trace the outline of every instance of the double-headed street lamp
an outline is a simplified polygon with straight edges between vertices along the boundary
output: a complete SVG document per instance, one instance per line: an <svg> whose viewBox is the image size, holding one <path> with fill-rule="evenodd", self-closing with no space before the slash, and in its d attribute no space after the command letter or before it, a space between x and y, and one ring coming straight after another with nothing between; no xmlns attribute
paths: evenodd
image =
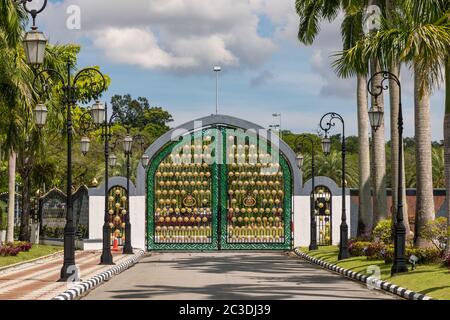
<svg viewBox="0 0 450 320"><path fill-rule="evenodd" d="M75 232L72 197L72 144L73 136L72 113L72 108L75 107L79 98L79 93L76 85L88 78L93 80L96 75L100 81L98 82L91 81L91 89L94 97L98 97L105 89L106 85L106 80L102 73L96 69L92 68L87 68L80 71L72 78L72 65L68 61L66 78L56 70L52 69L46 69L37 73L33 85L35 87L37 81L42 82L42 90L38 88L38 92L42 97L46 92L51 86L49 81L51 76L56 76L62 85L63 91L63 101L66 106L67 114L67 182L66 225L64 229L64 263L61 272L61 280L66 280L75 272ZM43 103L39 103L34 110L35 119L38 127L42 128L45 124L47 116L47 109ZM82 152L87 153L90 141L83 137L81 143ZM96 102L92 108L92 111L98 103L100 102Z"/></svg>
<svg viewBox="0 0 450 320"><path fill-rule="evenodd" d="M403 172L403 125L402 104L401 100L402 94L400 81L397 76L387 71L382 71L374 74L368 81L368 91L375 99L375 104L369 111L369 119L374 132L381 126L384 112L376 103L378 97L382 94L384 90L388 90L389 86L384 83L388 81L393 81L398 85L399 91L398 136L399 143L398 150L399 157L398 166L398 181L396 222L394 229L394 262L391 271L392 275L409 271L408 270L405 256L406 238L406 230L403 218L403 196L402 198L403 188L402 180ZM375 81L380 82L375 85Z"/></svg>
<svg viewBox="0 0 450 320"><path fill-rule="evenodd" d="M345 132L345 123L343 117L337 113L333 112L329 112L322 117L320 121L320 125L321 129L325 132L325 136L322 140L322 148L325 155L329 155L331 151L331 140L329 136L329 132L331 128L335 126L335 120L339 120L342 125L342 147L341 151L342 159L342 205L342 210L340 230L340 242L338 259L340 260L349 258L350 256L348 248L348 227L346 213L346 170L345 161L346 155Z"/></svg>
<svg viewBox="0 0 450 320"><path fill-rule="evenodd" d="M67 115L67 186L66 213L66 224L64 230L64 262L61 271L60 281L66 281L73 275L78 276L75 260L75 229L73 212L72 191L72 141L73 137L72 114L72 109L80 98L80 93L77 86L84 81L88 81L93 97L99 97L106 87L106 81L104 76L101 72L94 68L90 68L82 69L72 76L72 66L69 60L66 65L66 74L62 74L56 70L52 69L47 69L37 72L33 82L33 86L41 98L47 94L53 81L49 81L53 77L62 84L63 103L66 105ZM19 0L27 12L32 16L33 22L32 30L25 35L24 40L24 48L27 60L29 64L35 67L41 66L44 62L45 48L47 41L44 35L40 32L38 32L35 24L36 16L45 9L47 2L46 0L39 10L33 9L29 9L26 4L32 0ZM40 129L45 125L47 118L48 111L44 103L38 103L34 110L36 124ZM37 82L40 82L40 88L36 87ZM86 144L85 140L82 146Z"/></svg>
<svg viewBox="0 0 450 320"><path fill-rule="evenodd" d="M311 151L311 163L312 185L312 191L310 197L310 241L309 250L318 250L317 239L317 224L315 216L315 147L314 140L309 136L300 136L295 140L295 145L298 152L297 155L297 164L300 169L304 168L303 167L304 161L304 155L299 151L303 149L303 143L306 139L310 143Z"/></svg>
<svg viewBox="0 0 450 320"><path fill-rule="evenodd" d="M137 135L131 136L129 132L129 127L127 127L127 134L122 141L123 145L123 149L126 157L126 165L127 187L127 206L128 214L125 215L125 243L123 249L123 254L133 254L133 250L131 242L131 233L130 210L130 205L129 201L130 197L130 173L131 169L130 158L132 156L133 144L135 141L139 145L141 150L143 150L145 145L145 137L139 134ZM141 159L141 164L145 170L149 166L150 159L148 155L144 154ZM112 153L109 158L111 167L116 165L117 157ZM114 150L119 140L115 140L111 149Z"/></svg>
<svg viewBox="0 0 450 320"><path fill-rule="evenodd" d="M105 197L104 220L102 231L103 236L102 253L100 261L100 264L105 265L114 265L112 254L111 252L109 216L108 204L109 182L109 166L115 166L118 158L113 154L110 155L110 148L109 143L112 137L111 129L119 115L114 112L108 120L108 110L107 105L103 105L101 102L97 101L91 109L91 116L93 124L98 128L101 128L101 137L104 142L104 158L105 164L104 187ZM90 140L86 135L81 140L81 145L82 153L85 154L89 151Z"/></svg>

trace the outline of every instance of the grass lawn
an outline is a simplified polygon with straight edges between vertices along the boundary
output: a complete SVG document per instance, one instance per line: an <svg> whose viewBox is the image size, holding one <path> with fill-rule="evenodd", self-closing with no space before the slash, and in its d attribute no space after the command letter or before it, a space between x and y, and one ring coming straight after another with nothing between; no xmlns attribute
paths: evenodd
<svg viewBox="0 0 450 320"><path fill-rule="evenodd" d="M338 252L338 248L334 246L321 247L316 251L309 251L305 248L301 248L302 252L308 253L311 256L356 272L367 274L372 274L367 271L367 267L375 265L381 268L381 278L399 286L424 294L436 299L443 299L450 300L450 269L439 264L419 265L416 270L403 274L392 277L390 275L391 264L385 264L383 260L369 260L365 257L355 257L341 261L337 261Z"/></svg>
<svg viewBox="0 0 450 320"><path fill-rule="evenodd" d="M55 246L41 245L33 245L29 252L20 252L17 256L11 257L0 257L0 267L4 267L10 265L31 260L51 254L60 251L62 251L62 247Z"/></svg>

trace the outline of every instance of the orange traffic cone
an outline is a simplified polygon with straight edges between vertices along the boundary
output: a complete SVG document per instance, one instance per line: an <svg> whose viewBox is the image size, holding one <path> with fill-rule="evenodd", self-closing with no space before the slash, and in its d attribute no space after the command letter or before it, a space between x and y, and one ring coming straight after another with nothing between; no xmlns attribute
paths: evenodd
<svg viewBox="0 0 450 320"><path fill-rule="evenodd" d="M113 249L111 250L115 251L119 251L118 244L118 239L116 238L115 237L113 245Z"/></svg>

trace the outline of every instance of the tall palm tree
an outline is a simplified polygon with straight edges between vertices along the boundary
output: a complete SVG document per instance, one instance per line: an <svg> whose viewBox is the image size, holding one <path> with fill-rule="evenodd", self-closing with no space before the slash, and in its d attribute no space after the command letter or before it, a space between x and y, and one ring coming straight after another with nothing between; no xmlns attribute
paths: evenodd
<svg viewBox="0 0 450 320"><path fill-rule="evenodd" d="M358 43L355 47L343 53L343 57L340 62L349 61L356 63L362 63L373 57L384 57L383 63L388 66L392 63L392 57L398 57L402 61L409 64L414 73L416 149L416 172L417 186L416 209L416 231L430 220L434 219L434 206L432 176L431 151L430 110L429 98L432 88L439 82L442 77L441 65L445 60L450 42L449 23L444 21L437 23L436 8L442 1L436 0L427 2L430 6L425 5L421 2L409 0L401 0L395 10L394 18L389 26L384 22L382 29L375 35ZM427 242L416 232L415 243L419 246L428 246Z"/></svg>
<svg viewBox="0 0 450 320"><path fill-rule="evenodd" d="M26 16L21 7L16 3L12 1L2 1L0 4L0 55L3 59L0 63L0 108L4 116L9 120L8 124L5 128L6 140L3 147L8 155L8 189L9 197L7 238L7 242L12 242L14 239L14 211L15 193L16 160L17 156L16 151L19 143L18 138L18 129L20 126L20 112L18 109L19 103L26 103L30 101L33 93L27 87L23 85L22 76L27 73L28 67L21 63L20 52L21 39L24 29L24 24L26 20Z"/></svg>
<svg viewBox="0 0 450 320"><path fill-rule="evenodd" d="M315 174L319 176L324 176L328 177L334 181L338 184L341 184L342 180L342 176L341 153L335 150L331 150L333 151L327 156L322 153L317 153L315 161L316 165L316 169ZM346 181L345 179L346 186L350 188L358 186L358 167L355 163L357 161L348 161L346 169ZM303 172L305 181L311 178L311 155L308 153L304 153L304 159Z"/></svg>
<svg viewBox="0 0 450 320"><path fill-rule="evenodd" d="M320 0L296 0L296 7L300 20L298 37L299 41L307 45L312 44L320 29L320 23L323 21L333 21L342 9L345 13L345 17L341 27L342 40L344 49L352 47L357 40L362 36L362 7L366 1ZM369 122L367 113L368 103L367 99L366 78L365 74L360 70L356 70L357 87L357 110L359 146L359 191L360 196L358 234L368 234L372 227L370 170L369 127Z"/></svg>

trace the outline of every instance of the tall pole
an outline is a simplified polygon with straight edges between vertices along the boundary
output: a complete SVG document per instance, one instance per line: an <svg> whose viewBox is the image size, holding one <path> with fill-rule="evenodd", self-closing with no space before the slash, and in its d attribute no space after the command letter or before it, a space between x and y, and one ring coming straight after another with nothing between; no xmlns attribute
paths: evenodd
<svg viewBox="0 0 450 320"><path fill-rule="evenodd" d="M317 239L317 223L315 217L315 158L314 145L311 138L311 143L312 165L312 191L310 201L310 230L311 234L310 239L310 244L309 249L310 251L314 250L318 250Z"/></svg>
<svg viewBox="0 0 450 320"><path fill-rule="evenodd" d="M338 259L340 260L349 258L350 256L348 248L348 228L346 210L346 185L345 181L346 175L346 168L345 164L346 158L345 128L345 122L341 115L334 112L330 112L325 114L320 121L320 126L323 131L327 134L335 124L334 121L336 119L340 121L342 125L342 177L341 176L342 182L342 209L340 231L340 239L339 252ZM324 124L324 120L328 117L330 118Z"/></svg>
<svg viewBox="0 0 450 320"><path fill-rule="evenodd" d="M218 114L218 80L219 76L218 72L216 72L216 114Z"/></svg>
<svg viewBox="0 0 450 320"><path fill-rule="evenodd" d="M396 75L388 71L382 71L374 74L368 81L368 91L375 99L382 94L384 90L388 90L390 86L383 84L390 80L395 82L398 86L399 90L398 130L398 152L399 156L398 167L398 175L397 198L396 219L394 229L394 261L391 270L391 275L408 271L405 255L406 249L406 228L404 224L403 209L403 199L402 195L403 191L403 183L402 179L403 173L403 123L402 100L402 90L400 81ZM373 119L372 127L375 131L378 127L375 115L383 114L378 110L371 110L369 113L369 119L372 112L374 120ZM372 88L372 84L378 75L382 77L380 84Z"/></svg>
<svg viewBox="0 0 450 320"><path fill-rule="evenodd" d="M345 163L346 159L346 153L345 130L345 125L342 119L342 193L342 216L340 230L340 249L338 259L340 260L349 258L350 256L348 248L348 228L346 212L346 167Z"/></svg>
<svg viewBox="0 0 450 320"><path fill-rule="evenodd" d="M63 89L64 103L67 108L67 117L66 121L67 129L67 184L66 207L66 224L64 228L64 260L60 275L60 281L74 280L78 280L79 275L75 262L75 236L76 230L74 220L72 194L72 151L73 137L72 114L72 107L77 104L76 88L79 80L88 78L92 79L95 75L101 77L101 81L92 83L91 88L93 95L97 97L106 90L106 80L103 74L95 68L86 68L79 71L72 77L71 70L72 66L70 60L67 63L67 73L65 77L55 69L45 69L38 72L35 76L33 82L33 88L38 91L39 96L47 95L48 91L51 87L53 82L50 82L50 77L54 76L59 79ZM33 112L47 112L44 104L44 107L38 104ZM45 124L45 118L38 117L39 120L37 125L41 127ZM35 85L37 81L41 82L40 88Z"/></svg>
<svg viewBox="0 0 450 320"><path fill-rule="evenodd" d="M213 69L216 74L216 114L218 114L218 101L219 91L218 87L219 83L219 72L221 71L221 67L219 66L215 66L214 69Z"/></svg>
<svg viewBox="0 0 450 320"><path fill-rule="evenodd" d="M401 98L402 94L400 81L397 79L396 81L399 87L399 104L398 127L399 142L398 149L399 158L398 165L398 185L397 216L395 228L394 247L394 262L391 271L391 275L394 275L398 273L408 272L405 256L406 230L403 219L403 199L402 195L403 191L403 185L402 181L403 171L403 124L402 105Z"/></svg>
<svg viewBox="0 0 450 320"><path fill-rule="evenodd" d="M103 236L103 240L102 253L100 261L100 265L110 265L114 264L111 251L111 235L109 223L109 211L108 207L109 203L109 148L110 128L108 121L108 110L106 105L105 108L105 121L102 127L104 142L105 168L105 183L104 181L105 189L105 206L104 215Z"/></svg>
<svg viewBox="0 0 450 320"><path fill-rule="evenodd" d="M69 60L67 63L67 85L65 89L67 108L67 180L66 213L66 224L64 230L64 260L60 275L60 281L66 281L70 278L68 277L77 278L73 280L78 280L78 274L75 263L75 229L73 219L72 188L72 141L73 133L71 108L72 110L72 104L76 104L76 100L74 96L74 89L71 81L71 64Z"/></svg>
<svg viewBox="0 0 450 320"><path fill-rule="evenodd" d="M130 163L131 149L129 152L125 151L126 158L126 162L127 186L127 213L125 216L125 243L123 249L123 253L126 254L133 254L133 249L131 243L131 233L130 212Z"/></svg>
<svg viewBox="0 0 450 320"><path fill-rule="evenodd" d="M317 237L317 224L315 214L315 154L314 141L311 137L305 136L301 136L297 139L301 140L306 139L309 141L311 149L311 154L312 160L311 164L312 184L312 190L310 196L310 240L309 251L318 250Z"/></svg>

